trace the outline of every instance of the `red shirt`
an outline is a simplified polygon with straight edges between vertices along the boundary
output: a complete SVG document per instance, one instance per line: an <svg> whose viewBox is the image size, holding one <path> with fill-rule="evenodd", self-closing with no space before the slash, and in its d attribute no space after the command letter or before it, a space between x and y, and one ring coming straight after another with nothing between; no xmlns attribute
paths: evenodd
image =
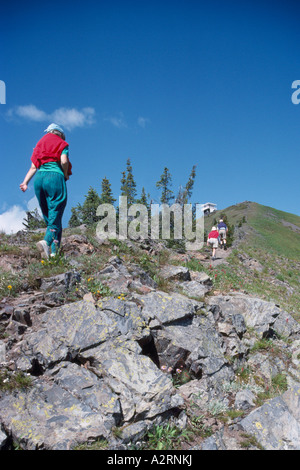
<svg viewBox="0 0 300 470"><path fill-rule="evenodd" d="M219 237L219 233L216 229L215 231L211 231L208 236L208 238L217 238Z"/></svg>
<svg viewBox="0 0 300 470"><path fill-rule="evenodd" d="M56 134L48 133L39 140L34 149L31 159L32 163L38 168L45 163L52 162L60 162L61 154L64 149L68 146L68 143L66 142ZM71 168L73 167L69 161L69 167L68 174L71 175L72 173Z"/></svg>

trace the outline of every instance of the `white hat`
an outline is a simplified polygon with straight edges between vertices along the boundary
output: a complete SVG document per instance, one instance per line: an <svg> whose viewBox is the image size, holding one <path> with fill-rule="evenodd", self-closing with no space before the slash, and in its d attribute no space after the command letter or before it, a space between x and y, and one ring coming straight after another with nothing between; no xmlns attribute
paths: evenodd
<svg viewBox="0 0 300 470"><path fill-rule="evenodd" d="M53 131L51 130L56 130L63 134L64 134L64 132L62 128L56 124L55 123L51 123L44 131L44 132L48 132L46 133Z"/></svg>

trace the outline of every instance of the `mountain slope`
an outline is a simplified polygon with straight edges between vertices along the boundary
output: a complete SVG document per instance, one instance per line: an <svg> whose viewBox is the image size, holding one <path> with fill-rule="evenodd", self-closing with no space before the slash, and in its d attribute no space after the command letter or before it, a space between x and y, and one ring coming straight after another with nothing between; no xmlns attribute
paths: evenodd
<svg viewBox="0 0 300 470"><path fill-rule="evenodd" d="M232 246L226 251L218 250L218 264L211 261L207 246L200 252L169 249L162 241L142 240L98 240L93 226L64 230L62 245L63 253L47 261L41 259L35 244L44 235L40 232L21 232L13 236L0 235L0 448L51 449L91 448L91 443L99 448L124 449L139 443L142 449L250 449L300 448L299 417L299 340L300 336L299 315L299 261L270 245L277 233L270 239L264 232L265 209L250 202L228 208L226 216L235 228ZM297 219L287 219L280 214L285 235L290 230L297 231ZM268 300L288 306L289 313ZM207 226L211 226L212 218L207 218Z"/></svg>
<svg viewBox="0 0 300 470"><path fill-rule="evenodd" d="M300 274L300 217L289 213L255 203L247 201L216 212L205 218L205 225L207 232L220 217L225 215L230 225L234 226L233 242L230 254L225 261L227 269L226 276L224 274L224 266L220 265L218 269L220 273L218 286L221 290L236 289L243 289L250 293L257 294L268 300L272 300L282 305L299 319L300 301L300 290L299 286ZM236 282L228 282L228 278Z"/></svg>

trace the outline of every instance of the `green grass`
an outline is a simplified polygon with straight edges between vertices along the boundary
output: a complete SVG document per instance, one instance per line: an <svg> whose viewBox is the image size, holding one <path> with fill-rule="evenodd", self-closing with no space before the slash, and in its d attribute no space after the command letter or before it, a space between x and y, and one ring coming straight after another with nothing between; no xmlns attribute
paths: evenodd
<svg viewBox="0 0 300 470"><path fill-rule="evenodd" d="M205 228L210 229L213 219L219 219L221 213L226 214L230 224L243 227L242 219L246 220L246 225L252 229L252 233L247 236L245 245L249 245L279 256L283 256L292 260L296 260L300 261L300 217L296 215L252 202L244 202L227 208L221 211L217 211L209 216L205 218ZM294 225L294 231L292 228L289 224Z"/></svg>
<svg viewBox="0 0 300 470"><path fill-rule="evenodd" d="M172 450L179 449L181 442L185 439L189 439L191 434L189 430L185 429L181 429L169 423L165 425L160 425L154 426L152 430L149 431L147 438L147 443L146 450Z"/></svg>
<svg viewBox="0 0 300 470"><path fill-rule="evenodd" d="M259 393L257 397L256 404L257 406L261 406L266 400L269 400L283 393L288 389L287 378L285 374L280 373L271 378L271 383L267 385L265 385L265 389L263 392Z"/></svg>
<svg viewBox="0 0 300 470"><path fill-rule="evenodd" d="M26 389L32 386L32 379L30 376L26 375L21 371L14 373L10 373L6 370L2 370L4 371L0 371L0 391L8 391L10 392L17 389Z"/></svg>
<svg viewBox="0 0 300 470"><path fill-rule="evenodd" d="M89 442L79 444L74 447L73 450L81 451L96 450L106 450L108 446L108 442L103 438L97 440Z"/></svg>
<svg viewBox="0 0 300 470"><path fill-rule="evenodd" d="M17 295L21 288L22 284L22 277L18 274L11 273L3 271L0 270L0 299L2 299L6 297L14 297Z"/></svg>
<svg viewBox="0 0 300 470"><path fill-rule="evenodd" d="M15 245L11 245L7 243L0 243L0 254L7 254L20 255L21 253L21 248Z"/></svg>
<svg viewBox="0 0 300 470"><path fill-rule="evenodd" d="M295 215L251 202L245 202L228 208L223 211L218 211L205 218L205 224L208 229L214 219L218 220L221 213L225 213L229 222L243 232L244 236L223 265L216 267L212 266L210 272L205 270L211 277L214 287L212 294L216 290L226 294L231 291L240 291L257 296L265 300L274 302L293 315L296 320L300 321L300 217ZM255 269L247 266L239 256L258 261L262 269ZM191 269L200 270L196 266L190 265Z"/></svg>
<svg viewBox="0 0 300 470"><path fill-rule="evenodd" d="M249 218L248 223L257 233L253 242L258 247L280 256L284 256L292 260L296 260L300 261L300 217L265 206L256 205L256 210L252 217ZM295 231L284 223L292 224L299 228L299 231Z"/></svg>

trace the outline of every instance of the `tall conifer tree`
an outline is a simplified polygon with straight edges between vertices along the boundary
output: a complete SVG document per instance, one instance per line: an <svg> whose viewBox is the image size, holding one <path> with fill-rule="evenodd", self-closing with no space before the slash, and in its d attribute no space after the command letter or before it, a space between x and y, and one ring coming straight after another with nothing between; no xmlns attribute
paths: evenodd
<svg viewBox="0 0 300 470"><path fill-rule="evenodd" d="M100 200L102 204L110 204L115 205L113 204L117 201L116 200L113 196L111 188L111 185L109 181L105 176L102 181L101 186L102 191L101 193Z"/></svg>
<svg viewBox="0 0 300 470"><path fill-rule="evenodd" d="M90 187L87 195L86 195L84 203L83 202L81 213L82 211L82 223L89 225L90 225L98 221L99 219L96 215L96 213L97 209L101 202L100 198L97 192L94 188Z"/></svg>
<svg viewBox="0 0 300 470"><path fill-rule="evenodd" d="M161 203L170 204L170 203L174 197L173 192L170 188L172 185L172 178L170 173L167 167L165 167L160 179L156 184L157 189L158 188L162 190L160 199Z"/></svg>

